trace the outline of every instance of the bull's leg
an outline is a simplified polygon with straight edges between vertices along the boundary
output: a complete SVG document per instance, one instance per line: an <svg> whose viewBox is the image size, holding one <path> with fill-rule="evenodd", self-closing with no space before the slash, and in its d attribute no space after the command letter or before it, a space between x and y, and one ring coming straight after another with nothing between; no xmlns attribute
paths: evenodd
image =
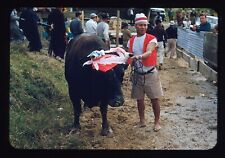
<svg viewBox="0 0 225 158"><path fill-rule="evenodd" d="M100 109L102 117L102 126L101 135L105 136L108 135L109 131L109 127L107 119L107 114L108 106L106 102L101 102L100 107Z"/></svg>
<svg viewBox="0 0 225 158"><path fill-rule="evenodd" d="M81 100L79 99L75 99L77 100L73 101L73 105L74 115L74 128L79 129L81 128L80 124L80 120L81 108Z"/></svg>
<svg viewBox="0 0 225 158"><path fill-rule="evenodd" d="M124 100L123 93L121 88L123 81L124 74L125 70L124 65L118 65L116 69L115 70L116 76L117 76L115 80L117 80L114 82L117 82L117 91L116 89L117 95L117 106L122 106L124 102Z"/></svg>
<svg viewBox="0 0 225 158"><path fill-rule="evenodd" d="M81 106L81 99L76 95L75 94L73 90L71 89L73 88L69 88L69 95L73 105L74 115L74 127L75 129L79 129L81 128L80 126L80 122Z"/></svg>

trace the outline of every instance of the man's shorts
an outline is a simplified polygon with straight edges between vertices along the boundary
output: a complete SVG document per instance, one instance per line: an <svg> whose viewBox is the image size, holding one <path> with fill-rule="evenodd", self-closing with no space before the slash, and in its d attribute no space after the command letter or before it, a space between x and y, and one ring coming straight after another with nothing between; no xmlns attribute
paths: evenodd
<svg viewBox="0 0 225 158"><path fill-rule="evenodd" d="M149 73L144 75L140 75L138 74L134 76L136 76L134 80L136 80L137 81L133 82L132 87L131 97L138 100L140 99L144 99L144 95L146 94L149 99L155 99L160 97L163 96L162 86L158 75L158 71L154 71L153 73Z"/></svg>

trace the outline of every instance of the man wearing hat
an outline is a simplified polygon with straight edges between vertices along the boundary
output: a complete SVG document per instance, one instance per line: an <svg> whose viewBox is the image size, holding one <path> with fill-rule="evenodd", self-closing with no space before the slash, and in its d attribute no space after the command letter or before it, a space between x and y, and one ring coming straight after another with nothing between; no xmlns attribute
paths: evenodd
<svg viewBox="0 0 225 158"><path fill-rule="evenodd" d="M70 30L73 35L73 39L74 38L79 35L83 33L84 32L82 26L81 22L82 18L82 14L81 11L77 11L75 14L75 19L71 21L70 26Z"/></svg>
<svg viewBox="0 0 225 158"><path fill-rule="evenodd" d="M86 25L86 32L91 34L95 34L96 35L97 34L96 30L97 26L97 15L95 13L91 13L90 15L90 19L86 22L85 27Z"/></svg>
<svg viewBox="0 0 225 158"><path fill-rule="evenodd" d="M170 26L166 29L167 37L168 49L166 53L166 56L167 54L169 58L173 58L175 59L177 57L176 50L177 33L177 26L176 28L175 23L174 21L170 21Z"/></svg>
<svg viewBox="0 0 225 158"><path fill-rule="evenodd" d="M131 97L137 100L137 105L139 114L140 122L139 127L146 127L145 120L145 108L144 101L145 93L151 101L154 114L155 117L153 131L159 131L161 127L159 122L160 116L160 106L159 99L163 94L161 83L159 78L157 69L155 68L157 60L157 49L156 51L157 44L157 40L155 36L146 33L147 28L148 24L147 17L142 13L136 14L135 21L135 25L137 36L134 36L129 40L127 45L129 49L129 52L134 54L134 56L128 60L128 63L131 63L134 73L131 77L132 81L132 88Z"/></svg>
<svg viewBox="0 0 225 158"><path fill-rule="evenodd" d="M101 20L97 25L97 36L99 36L105 43L108 49L110 49L110 45L109 30L109 24L108 26L109 17L108 13L102 13L100 17L101 19Z"/></svg>

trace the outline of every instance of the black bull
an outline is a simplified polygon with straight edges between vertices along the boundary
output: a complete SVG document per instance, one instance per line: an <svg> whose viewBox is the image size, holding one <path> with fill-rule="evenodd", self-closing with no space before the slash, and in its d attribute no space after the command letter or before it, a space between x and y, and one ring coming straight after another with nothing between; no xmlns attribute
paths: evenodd
<svg viewBox="0 0 225 158"><path fill-rule="evenodd" d="M81 112L81 100L83 100L85 105L91 107L95 106L100 105L100 110L102 118L102 127L101 134L106 136L109 132L109 127L107 119L107 114L108 104L112 106L120 106L124 103L123 95L121 89L121 85L123 80L124 70L125 64L120 64L113 68L113 69L106 72L96 71L98 70L93 69L91 65L87 65L83 66L83 63L90 59L86 57L93 51L96 50L106 50L107 48L103 41L98 37L93 35L83 34L78 37L73 41L69 42L66 52L65 63L65 76L68 83L69 95L73 105L74 113L74 128L79 129L81 128L79 119Z"/></svg>

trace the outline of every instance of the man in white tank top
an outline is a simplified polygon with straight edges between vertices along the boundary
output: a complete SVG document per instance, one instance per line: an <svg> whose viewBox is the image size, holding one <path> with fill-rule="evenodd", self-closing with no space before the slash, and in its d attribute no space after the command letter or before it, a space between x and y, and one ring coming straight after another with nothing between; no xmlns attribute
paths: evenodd
<svg viewBox="0 0 225 158"><path fill-rule="evenodd" d="M147 29L147 17L142 13L138 14L136 14L135 21L135 27L137 32L137 36L133 39L133 45L131 45L131 41L132 37L128 42L127 46L134 55L132 58L133 62L132 65L134 65L134 73L132 81L132 88L131 97L137 100L137 105L139 114L140 122L140 127L144 127L146 126L145 121L145 114L144 112L145 108L144 101L145 93L149 99L151 99L152 106L155 118L153 130L155 131L159 131L161 127L160 126L160 120L159 122L160 114L160 110L159 97L163 96L163 93L161 83L159 78L157 69L155 68L156 64L156 57L152 57L154 52L157 57L156 52L157 41L155 37L146 33ZM143 49L146 36L150 37L147 42L148 42L147 45L146 52L142 51L146 49ZM146 63L147 60L147 65Z"/></svg>

